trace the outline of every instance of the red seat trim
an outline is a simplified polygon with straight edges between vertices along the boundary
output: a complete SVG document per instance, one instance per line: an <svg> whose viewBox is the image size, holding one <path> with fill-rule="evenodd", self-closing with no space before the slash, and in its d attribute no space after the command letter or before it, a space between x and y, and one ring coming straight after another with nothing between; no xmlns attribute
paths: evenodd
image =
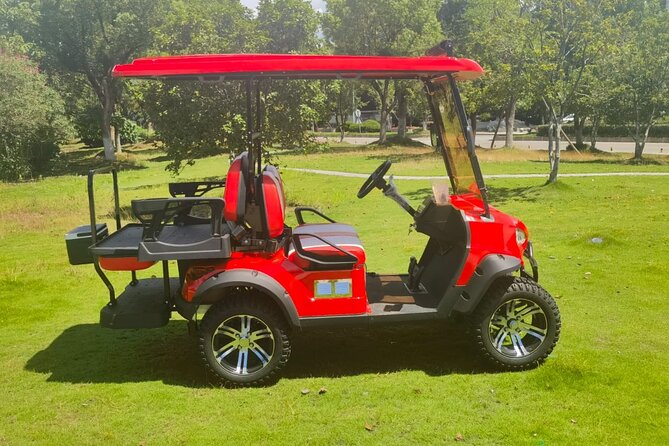
<svg viewBox="0 0 669 446"><path fill-rule="evenodd" d="M268 238L275 238L281 235L284 231L285 209L285 199L283 195L283 189L280 177L272 171L268 171L266 167L262 174L262 202L264 210L264 217Z"/></svg>
<svg viewBox="0 0 669 446"><path fill-rule="evenodd" d="M235 223L242 224L244 219L246 207L246 170L248 167L248 153L244 152L236 157L231 164L226 179L226 184L224 194L225 207L224 208L224 218Z"/></svg>

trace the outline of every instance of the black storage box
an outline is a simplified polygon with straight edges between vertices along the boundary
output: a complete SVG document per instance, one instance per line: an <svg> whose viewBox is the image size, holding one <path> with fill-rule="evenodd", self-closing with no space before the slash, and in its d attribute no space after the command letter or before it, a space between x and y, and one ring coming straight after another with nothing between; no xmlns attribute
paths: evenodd
<svg viewBox="0 0 669 446"><path fill-rule="evenodd" d="M92 235L90 229L91 225L84 225L75 228L67 233L65 237L69 261L73 265L88 264L93 263L93 257L88 248L93 244ZM108 236L108 229L106 224L102 223L96 225L97 240L100 241Z"/></svg>

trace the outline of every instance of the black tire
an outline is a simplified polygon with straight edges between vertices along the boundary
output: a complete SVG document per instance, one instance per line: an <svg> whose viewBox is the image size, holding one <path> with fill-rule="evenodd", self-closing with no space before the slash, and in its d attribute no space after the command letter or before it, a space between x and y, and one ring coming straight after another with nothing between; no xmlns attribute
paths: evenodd
<svg viewBox="0 0 669 446"><path fill-rule="evenodd" d="M560 314L556 303L549 293L532 280L527 278L507 276L497 280L488 291L470 318L470 330L485 360L498 370L523 370L533 368L543 363L554 348L559 338L561 326Z"/></svg>
<svg viewBox="0 0 669 446"><path fill-rule="evenodd" d="M201 355L210 371L212 371L223 385L231 387L240 387L266 385L276 381L278 371L288 362L291 350L287 324L279 310L253 292L231 296L212 306L206 313L200 325L199 339Z"/></svg>

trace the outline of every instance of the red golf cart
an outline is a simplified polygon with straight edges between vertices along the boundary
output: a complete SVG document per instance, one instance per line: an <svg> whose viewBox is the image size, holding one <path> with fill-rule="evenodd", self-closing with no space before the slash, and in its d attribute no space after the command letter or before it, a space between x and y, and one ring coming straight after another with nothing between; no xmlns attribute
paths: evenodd
<svg viewBox="0 0 669 446"><path fill-rule="evenodd" d="M106 225L96 222L93 181L98 171L88 173L90 224L76 228L65 237L72 264L92 263L109 291L109 303L101 309L100 323L109 328L152 328L166 325L175 310L199 333L201 353L207 365L225 385L252 385L270 382L289 359L291 333L324 326L370 326L465 317L484 357L498 369L519 370L540 365L554 348L560 333L560 316L553 298L537 284L538 270L524 223L490 206L456 81L478 78L483 71L475 61L453 58L446 42L429 51L425 58L319 55L207 55L145 58L114 67L113 76L150 79L195 80L210 82L245 81L247 97L247 150L235 158L221 181L169 184L170 198L132 200L131 207L138 222L121 225L116 171L112 171L114 189L116 231L110 234ZM296 207L297 227L286 226L284 185L279 172L273 165L263 165L261 141L262 125L258 83L271 79L418 79L423 83L432 112L437 145L450 180L450 186L436 184L417 210L400 194L392 179L384 179L392 164L386 160L368 177L356 195L362 199L376 188L407 211L407 222L429 238L421 256L408 259L408 274L380 275L367 271L365 247L355 228L309 207ZM105 271L131 271L131 282L118 297ZM137 278L137 272L152 266L162 261L163 278ZM171 278L168 261L176 261L179 275ZM222 197L203 194L223 187Z"/></svg>

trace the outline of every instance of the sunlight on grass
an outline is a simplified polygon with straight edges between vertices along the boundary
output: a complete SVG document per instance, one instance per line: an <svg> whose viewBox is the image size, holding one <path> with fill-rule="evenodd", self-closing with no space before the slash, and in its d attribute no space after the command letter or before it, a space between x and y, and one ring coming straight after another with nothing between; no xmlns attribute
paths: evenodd
<svg viewBox="0 0 669 446"><path fill-rule="evenodd" d="M493 204L523 220L529 228L540 266L541 284L556 297L563 316L563 335L553 355L540 369L520 373L484 373L455 327L434 325L382 329L378 331L338 330L296 336L291 361L280 383L268 388L234 390L212 387L200 362L195 340L187 336L186 323L177 317L165 329L114 331L97 326L99 310L107 300L106 290L90 266L69 266L62 237L70 228L88 222L85 176L67 175L21 184L0 184L0 368L0 385L6 395L0 405L0 444L100 444L194 444L214 442L256 444L449 444L459 432L468 444L669 444L669 424L665 415L669 396L669 339L664 335L669 307L669 233L666 226L669 195L666 177L568 178L546 187L541 179L489 180ZM335 219L356 225L366 248L370 271L406 272L409 256L419 256L426 237L410 230L410 216L375 190L362 201L354 197L363 180L326 177L285 170L283 174L290 205L314 205ZM307 155L279 154L280 165L370 173L386 156L397 161L391 171L397 174L443 174L442 162L427 149L386 148ZM166 183L173 180L157 150L142 145L131 153L143 167L120 172L122 206L137 198L167 195ZM480 151L484 173L548 172L541 152ZM632 166L621 164L625 157L593 156L583 161L575 154L565 154L562 171L669 170L668 165ZM227 155L198 160L178 180L224 177L228 164ZM98 213L111 223L112 197L109 176L98 177ZM430 181L397 181L400 191L417 204L426 193ZM115 273L112 280L119 287L128 282L127 274ZM161 273L157 267L140 273L140 278Z"/></svg>

